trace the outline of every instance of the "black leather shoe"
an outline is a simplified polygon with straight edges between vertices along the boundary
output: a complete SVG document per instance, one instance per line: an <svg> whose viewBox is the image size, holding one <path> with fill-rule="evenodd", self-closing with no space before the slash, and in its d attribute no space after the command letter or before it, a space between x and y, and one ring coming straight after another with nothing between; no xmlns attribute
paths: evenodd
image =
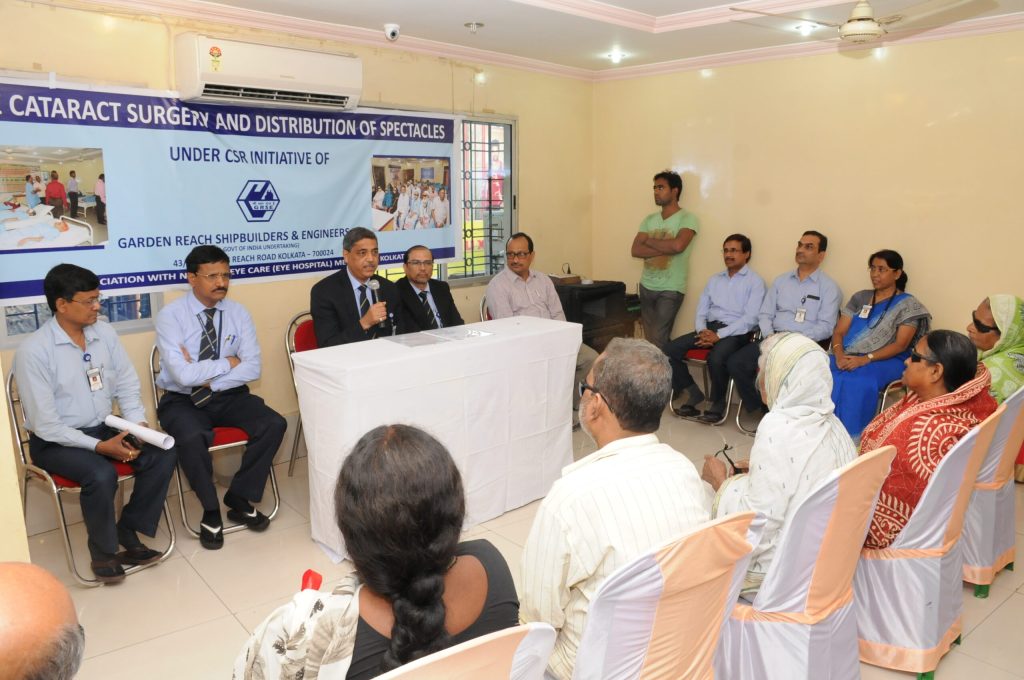
<svg viewBox="0 0 1024 680"><path fill-rule="evenodd" d="M200 542L203 548L211 550L216 550L223 547L224 541L223 526L211 527L204 523L200 523Z"/></svg>
<svg viewBox="0 0 1024 680"><path fill-rule="evenodd" d="M722 413L711 411L705 411L703 415L700 416L699 421L706 424L713 424L718 422L722 420Z"/></svg>
<svg viewBox="0 0 1024 680"><path fill-rule="evenodd" d="M122 565L141 565L150 564L159 560L163 556L160 552L150 549L141 544L128 548L116 555Z"/></svg>
<svg viewBox="0 0 1024 680"><path fill-rule="evenodd" d="M268 517L255 509L248 512L232 509L227 510L227 517L232 521L237 523L244 524L251 530L256 531L264 531L269 525L270 521Z"/></svg>
<svg viewBox="0 0 1024 680"><path fill-rule="evenodd" d="M695 418L699 417L701 413L695 406L689 405L678 406L673 408L673 412L678 416L684 418Z"/></svg>
<svg viewBox="0 0 1024 680"><path fill-rule="evenodd" d="M112 558L101 560L92 560L90 566L95 576L96 580L108 584L112 584L122 582L126 576L125 572L118 558L116 556Z"/></svg>

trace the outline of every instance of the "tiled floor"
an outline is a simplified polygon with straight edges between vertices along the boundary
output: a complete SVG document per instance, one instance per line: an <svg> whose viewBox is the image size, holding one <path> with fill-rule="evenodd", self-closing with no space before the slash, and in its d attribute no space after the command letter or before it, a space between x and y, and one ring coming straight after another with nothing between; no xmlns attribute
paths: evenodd
<svg viewBox="0 0 1024 680"><path fill-rule="evenodd" d="M305 569L312 568L324 574L325 588L351 570L349 562L333 565L309 538L307 471L304 457L297 465L294 477L287 477L287 463L276 466L283 501L279 514L266 533L239 532L227 536L222 551L207 552L177 524L177 550L167 562L132 576L118 586L86 589L71 585L56 532L37 535L30 539L33 562L43 565L68 583L87 634L86 658L79 676L82 680L229 678L233 659L250 631L271 611L291 598ZM977 600L965 587L964 642L943 660L937 674L940 680L1005 680L1024 677L1024 569L1000 574L987 600ZM746 458L753 440L740 433L732 423L716 429L666 416L659 435L699 465L703 456L722 448L722 437L736 448L737 455ZM518 564L537 506L537 501L465 532L467 537L486 537L506 556L519 587ZM1018 554L1024 555L1024 486L1017 486ZM910 678L914 676L862 665L862 676L865 680ZM595 449L583 432L573 434L576 459ZM84 550L84 526L76 524L72 536ZM191 494L187 495L192 508L199 509ZM172 508L172 517L179 523L177 508ZM166 544L166 533L158 538Z"/></svg>

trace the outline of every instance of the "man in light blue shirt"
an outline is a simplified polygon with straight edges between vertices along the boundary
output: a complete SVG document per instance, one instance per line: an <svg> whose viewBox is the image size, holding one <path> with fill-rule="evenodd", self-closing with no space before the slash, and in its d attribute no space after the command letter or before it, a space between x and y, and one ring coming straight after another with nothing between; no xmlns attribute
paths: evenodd
<svg viewBox="0 0 1024 680"><path fill-rule="evenodd" d="M723 242L723 258L726 268L709 279L701 296L696 314L695 331L672 340L665 348L673 373L673 400L683 400L680 405L673 404L673 410L678 416L686 418L699 418L700 422L713 423L720 421L727 405L725 401L729 378L726 362L732 354L750 342L750 335L757 325L758 314L765 294L765 285L762 279L747 266L752 254L752 245L749 238L742 234L731 234ZM709 349L706 359L711 379L710 404L702 416L695 406L705 399L703 392L694 382L683 359L691 349Z"/></svg>
<svg viewBox="0 0 1024 680"><path fill-rule="evenodd" d="M28 206L31 209L35 208L41 201L40 195L36 192L32 179L32 175L28 174L25 178L26 183L25 188L25 195Z"/></svg>
<svg viewBox="0 0 1024 680"><path fill-rule="evenodd" d="M258 532L267 528L270 520L251 505L261 500L271 466L286 429L286 420L248 390L247 384L261 376L261 355L252 318L242 305L226 299L231 276L228 254L214 245L194 247L185 260L191 292L165 306L158 315L156 328L162 368L156 384L164 391L157 410L162 427L176 439L182 469L205 510L200 527L200 542L206 549L219 549L223 544L223 526L217 493L212 478L212 463L208 449L213 444L213 427L237 427L247 432L248 442L239 468L224 497L229 519Z"/></svg>
<svg viewBox="0 0 1024 680"><path fill-rule="evenodd" d="M92 569L98 581L113 583L125 579L124 565L148 564L159 559L162 554L143 545L135 532L154 537L177 457L174 449L163 451L144 443L141 447L103 423L112 414L115 399L123 419L146 425L138 376L115 331L108 323L98 320L100 309L99 279L92 271L65 263L50 270L43 281L44 292L53 317L20 344L15 357L14 372L22 402L26 428L30 431L31 462L49 472L76 481L81 485L81 508L87 532ZM129 463L135 474L133 491L116 524L114 503L118 474L112 462ZM127 549L116 555L119 543Z"/></svg>
<svg viewBox="0 0 1024 680"><path fill-rule="evenodd" d="M762 337L785 331L798 332L820 343L831 338L838 316L842 298L839 286L819 268L826 255L828 240L822 233L813 230L804 232L798 243L795 258L797 269L780 275L767 290L759 314L759 325ZM763 413L768 412L755 384L760 346L756 342L733 354L727 362L728 372L735 382L746 410Z"/></svg>

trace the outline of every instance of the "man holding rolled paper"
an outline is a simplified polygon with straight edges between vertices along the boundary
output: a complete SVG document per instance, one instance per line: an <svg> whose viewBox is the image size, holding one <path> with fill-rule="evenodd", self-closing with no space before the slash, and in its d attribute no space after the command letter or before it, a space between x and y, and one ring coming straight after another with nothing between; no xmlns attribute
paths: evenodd
<svg viewBox="0 0 1024 680"><path fill-rule="evenodd" d="M270 469L286 429L285 419L250 392L247 385L261 376L261 355L252 318L243 305L226 299L231 277L228 254L216 246L206 245L195 247L184 260L191 292L165 306L157 316L156 329L162 367L156 384L165 391L156 410L162 427L176 439L182 469L204 510L199 539L205 549L219 549L224 544L220 504L212 476L212 462L208 448L213 444L213 427L238 427L247 433L248 441L240 466L224 496L228 518L258 532L268 527L270 519L251 505L261 501Z"/></svg>
<svg viewBox="0 0 1024 680"><path fill-rule="evenodd" d="M144 546L136 532L154 537L176 459L175 448L164 450L129 439L127 431L119 432L104 422L112 414L115 400L125 421L146 425L138 375L111 325L98 319L100 308L99 279L91 270L63 263L50 270L44 280L44 292L53 317L22 342L16 354L14 368L30 438L31 462L47 471L75 481L81 485L81 507L87 531L92 570L98 580L112 584L125 579L124 565L148 564L159 559L161 554ZM115 522L114 498L118 475L110 460L127 463L136 471L131 499L124 507L119 520Z"/></svg>

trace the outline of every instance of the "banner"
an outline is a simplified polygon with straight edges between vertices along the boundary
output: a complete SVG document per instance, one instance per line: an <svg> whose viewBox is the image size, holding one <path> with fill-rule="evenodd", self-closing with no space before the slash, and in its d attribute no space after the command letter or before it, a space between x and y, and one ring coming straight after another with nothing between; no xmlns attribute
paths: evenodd
<svg viewBox="0 0 1024 680"><path fill-rule="evenodd" d="M416 244L428 245L437 260L455 257L459 211L452 211L451 182L456 119L431 115L317 111L199 104L159 97L0 83L0 269L0 299L5 305L40 299L44 274L55 264L69 261L97 272L105 292L150 291L184 283L184 258L195 245L216 244L230 255L233 276L243 280L324 273L341 267L341 241L349 229L361 225L377 232L382 267L399 263L406 248Z"/></svg>

